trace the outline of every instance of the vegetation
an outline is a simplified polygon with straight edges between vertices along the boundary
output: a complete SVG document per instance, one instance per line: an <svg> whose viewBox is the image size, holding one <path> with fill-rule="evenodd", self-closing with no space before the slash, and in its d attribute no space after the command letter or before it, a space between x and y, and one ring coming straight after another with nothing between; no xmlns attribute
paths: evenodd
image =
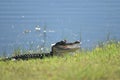
<svg viewBox="0 0 120 80"><path fill-rule="evenodd" d="M55 56L50 58L30 60L24 61L23 60L17 61L9 61L3 62L5 61L0 61L0 80L120 80L120 42L116 43L113 43L111 42L98 47L97 47L91 51L84 51L84 50L76 52L76 54L72 56L68 55L67 55L63 57L57 57Z"/></svg>

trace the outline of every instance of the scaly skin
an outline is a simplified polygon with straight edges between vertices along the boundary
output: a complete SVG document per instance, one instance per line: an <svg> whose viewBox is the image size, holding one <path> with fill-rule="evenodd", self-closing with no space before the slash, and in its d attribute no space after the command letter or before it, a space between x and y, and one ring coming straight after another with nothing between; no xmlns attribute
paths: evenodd
<svg viewBox="0 0 120 80"><path fill-rule="evenodd" d="M48 53L44 53L40 54L41 53L31 54L24 54L15 56L2 59L1 58L2 61L13 60L11 59L16 60L22 60L35 59L43 59L45 57L49 57L53 56L52 52Z"/></svg>

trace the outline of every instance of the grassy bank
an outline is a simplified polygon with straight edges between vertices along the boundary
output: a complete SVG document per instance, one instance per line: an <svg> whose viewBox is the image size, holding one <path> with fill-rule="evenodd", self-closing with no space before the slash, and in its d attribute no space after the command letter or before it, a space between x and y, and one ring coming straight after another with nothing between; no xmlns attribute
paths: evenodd
<svg viewBox="0 0 120 80"><path fill-rule="evenodd" d="M0 61L0 80L120 80L120 43L117 44L113 43L111 44L105 45L101 47L97 47L93 50L92 51L88 51L76 52L77 53L73 56L57 57L50 58L46 58L41 60L40 59L24 61L20 60L21 61L8 61L6 62Z"/></svg>

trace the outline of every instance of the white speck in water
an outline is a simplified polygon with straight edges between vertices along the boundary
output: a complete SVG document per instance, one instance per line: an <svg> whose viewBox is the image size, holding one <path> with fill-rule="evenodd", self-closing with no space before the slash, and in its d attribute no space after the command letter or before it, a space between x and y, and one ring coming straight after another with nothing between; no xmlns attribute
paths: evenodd
<svg viewBox="0 0 120 80"><path fill-rule="evenodd" d="M40 31L41 29L39 25L38 24L35 28L36 31Z"/></svg>
<svg viewBox="0 0 120 80"><path fill-rule="evenodd" d="M30 30L24 30L23 32L24 34L29 33L32 31Z"/></svg>
<svg viewBox="0 0 120 80"><path fill-rule="evenodd" d="M25 18L25 16L20 16L23 18Z"/></svg>
<svg viewBox="0 0 120 80"><path fill-rule="evenodd" d="M40 49L43 50L43 48Z"/></svg>
<svg viewBox="0 0 120 80"><path fill-rule="evenodd" d="M56 32L54 30L49 30L48 32L52 33Z"/></svg>
<svg viewBox="0 0 120 80"><path fill-rule="evenodd" d="M45 30L42 32L46 33L48 31Z"/></svg>
<svg viewBox="0 0 120 80"><path fill-rule="evenodd" d="M87 42L90 42L90 40L87 40Z"/></svg>

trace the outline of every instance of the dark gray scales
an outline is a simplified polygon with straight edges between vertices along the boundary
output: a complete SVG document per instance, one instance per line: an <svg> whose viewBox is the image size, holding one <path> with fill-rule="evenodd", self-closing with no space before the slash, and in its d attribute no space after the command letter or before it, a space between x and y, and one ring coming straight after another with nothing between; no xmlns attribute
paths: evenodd
<svg viewBox="0 0 120 80"><path fill-rule="evenodd" d="M38 58L42 59L44 55L42 54L24 54L22 55L18 55L11 58L13 58L17 60L18 59L27 60L25 59L35 58L33 59Z"/></svg>
<svg viewBox="0 0 120 80"><path fill-rule="evenodd" d="M50 53L45 53L39 54L41 53L36 53L34 54L24 54L11 57L9 57L1 60L4 60L2 61L11 60L22 60L35 59L43 59L45 57L49 57L53 55Z"/></svg>

